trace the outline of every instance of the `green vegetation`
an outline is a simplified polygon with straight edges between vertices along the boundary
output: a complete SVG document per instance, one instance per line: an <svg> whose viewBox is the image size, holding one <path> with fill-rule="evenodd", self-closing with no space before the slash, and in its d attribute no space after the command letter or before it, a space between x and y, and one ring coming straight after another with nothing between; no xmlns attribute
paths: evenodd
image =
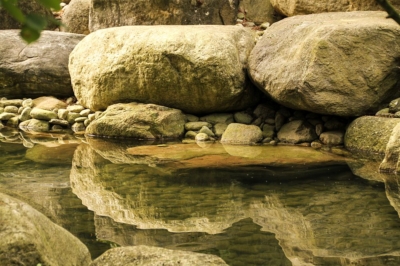
<svg viewBox="0 0 400 266"><path fill-rule="evenodd" d="M17 6L18 0L0 0L0 8L4 8L11 16L21 24L21 30L20 34L23 39L28 43L34 42L39 38L41 33L46 27L48 18L42 15L36 14L24 14L21 9ZM60 0L35 0L46 8L54 10L60 10ZM55 19L51 19L56 23L58 23Z"/></svg>

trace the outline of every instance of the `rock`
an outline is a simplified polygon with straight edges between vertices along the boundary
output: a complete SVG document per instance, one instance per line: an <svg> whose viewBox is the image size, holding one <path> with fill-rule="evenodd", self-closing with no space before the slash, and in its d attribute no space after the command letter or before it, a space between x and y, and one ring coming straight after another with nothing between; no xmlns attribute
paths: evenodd
<svg viewBox="0 0 400 266"><path fill-rule="evenodd" d="M234 119L236 123L247 124L251 124L253 117L251 115L244 111L240 112L238 112L234 113Z"/></svg>
<svg viewBox="0 0 400 266"><path fill-rule="evenodd" d="M60 119L51 119L49 122L50 124L63 126L65 127L69 126L69 125L68 121Z"/></svg>
<svg viewBox="0 0 400 266"><path fill-rule="evenodd" d="M16 128L18 128L19 120L18 116L15 116L11 118L7 121L6 126Z"/></svg>
<svg viewBox="0 0 400 266"><path fill-rule="evenodd" d="M85 131L86 128L84 124L84 121L78 121L74 123L73 124L71 127L71 129L75 132L81 132Z"/></svg>
<svg viewBox="0 0 400 266"><path fill-rule="evenodd" d="M263 104L260 104L254 109L253 114L257 117L261 117L262 119L271 118L275 118L275 110L271 107L267 105Z"/></svg>
<svg viewBox="0 0 400 266"><path fill-rule="evenodd" d="M275 126L273 125L264 124L262 128L262 133L264 138L270 138L272 139L275 135Z"/></svg>
<svg viewBox="0 0 400 266"><path fill-rule="evenodd" d="M233 115L230 113L219 113L215 114L212 114L201 117L200 120L208 122L212 124L222 123L227 124L233 123L234 121Z"/></svg>
<svg viewBox="0 0 400 266"><path fill-rule="evenodd" d="M22 105L24 107L31 107L32 109L33 105L33 100L30 98L23 100Z"/></svg>
<svg viewBox="0 0 400 266"><path fill-rule="evenodd" d="M201 128L205 126L206 127L210 128L213 126L210 123L201 121L197 121L199 122L191 122L185 123L184 128L185 126L185 130L190 131L197 131L201 129Z"/></svg>
<svg viewBox="0 0 400 266"><path fill-rule="evenodd" d="M376 111L381 104L394 98L398 93L397 83L400 79L394 58L398 58L400 54L400 29L394 21L386 18L387 12L360 12L328 13L287 18L272 25L253 49L249 58L249 72L256 85L272 97L277 102L293 109L306 110L317 113L344 116L357 116Z"/></svg>
<svg viewBox="0 0 400 266"><path fill-rule="evenodd" d="M228 126L228 124L222 123L218 123L214 125L214 130L215 136L220 137L222 136Z"/></svg>
<svg viewBox="0 0 400 266"><path fill-rule="evenodd" d="M67 120L69 124L73 124L75 123L75 119L79 118L80 116L80 114L75 112L70 112L67 110L68 111L66 120Z"/></svg>
<svg viewBox="0 0 400 266"><path fill-rule="evenodd" d="M225 25L230 25L234 24L237 10L237 2L224 0L205 1L158 1L138 0L134 2L126 0L116 2L111 0L94 0L91 5L89 27L91 32L106 28L133 25L196 25L200 24Z"/></svg>
<svg viewBox="0 0 400 266"><path fill-rule="evenodd" d="M400 121L400 118L385 118L373 116L364 116L356 119L348 126L344 140L345 148L352 152L366 157L375 159L377 156L380 160L385 153L386 147L393 130Z"/></svg>
<svg viewBox="0 0 400 266"><path fill-rule="evenodd" d="M64 265L87 266L91 261L90 254L86 246L66 230L50 221L46 216L40 213L27 204L0 192L0 215L1 219L0 228L0 236L2 240L0 244L0 260L3 265L15 265L16 261L20 265Z"/></svg>
<svg viewBox="0 0 400 266"><path fill-rule="evenodd" d="M250 21L260 24L266 22L272 23L275 22L274 13L274 9L270 2L270 0L264 1L266 0L241 0L239 5L241 10L246 12L245 13L245 18Z"/></svg>
<svg viewBox="0 0 400 266"><path fill-rule="evenodd" d="M195 137L196 142L200 141L200 142L209 140L210 139L209 135L208 135L205 133L198 133Z"/></svg>
<svg viewBox="0 0 400 266"><path fill-rule="evenodd" d="M76 104L75 105L71 105L67 107L67 110L70 112L80 113L81 111L85 110L85 107L81 106L83 105Z"/></svg>
<svg viewBox="0 0 400 266"><path fill-rule="evenodd" d="M185 134L185 138L190 139L195 139L197 134L199 134L194 131L187 131Z"/></svg>
<svg viewBox="0 0 400 266"><path fill-rule="evenodd" d="M12 113L2 112L0 115L0 121L6 121L12 118L13 117L18 116L14 113Z"/></svg>
<svg viewBox="0 0 400 266"><path fill-rule="evenodd" d="M342 145L344 141L344 132L340 131L328 131L320 134L319 138L323 144L328 145Z"/></svg>
<svg viewBox="0 0 400 266"><path fill-rule="evenodd" d="M391 113L395 113L399 111L400 111L400 98L399 98L392 100L389 104L389 112Z"/></svg>
<svg viewBox="0 0 400 266"><path fill-rule="evenodd" d="M0 107L5 107L10 105L19 107L22 106L23 100L19 99L9 99L11 100L5 99L0 99Z"/></svg>
<svg viewBox="0 0 400 266"><path fill-rule="evenodd" d="M200 129L199 133L204 133L211 137L214 137L215 135L210 129L209 127L204 126Z"/></svg>
<svg viewBox="0 0 400 266"><path fill-rule="evenodd" d="M39 97L33 100L32 102L32 106L35 107L46 110L51 111L52 111L55 109L60 109L68 107L66 106L68 105L64 102L54 97L44 96L43 97Z"/></svg>
<svg viewBox="0 0 400 266"><path fill-rule="evenodd" d="M152 104L128 103L130 104L117 104L109 106L105 112L98 118L90 123L90 124L86 129L86 134L102 136L121 137L144 139L180 138L184 132L185 117L180 110Z"/></svg>
<svg viewBox="0 0 400 266"><path fill-rule="evenodd" d="M15 2L17 7L21 10L23 14L30 14L32 13L39 14L47 18L51 18L52 14L50 10L46 8L38 2L29 0L19 0ZM21 29L21 24L16 19L11 16L9 12L4 9L5 8L0 7L0 30L17 29ZM54 29L56 26L52 20L46 18L47 25L46 29Z"/></svg>
<svg viewBox="0 0 400 266"><path fill-rule="evenodd" d="M76 34L51 31L43 31L38 41L28 45L19 36L19 30L9 30L5 31L0 31L0 38L2 41L0 48L0 95L11 98L36 97L46 95L51 95L57 97L68 97L73 95L70 77L68 70L68 58L70 53L75 46L84 36Z"/></svg>
<svg viewBox="0 0 400 266"><path fill-rule="evenodd" d="M241 110L245 109L257 103L259 99L259 93L251 84L246 77L247 57L254 45L253 36L249 31L241 27L233 26L199 26L133 26L105 29L94 32L82 40L75 48L70 56L69 70L75 95L81 104L94 111L106 109L109 105L121 102L134 101L145 103L152 103L179 109L187 113L195 114Z"/></svg>
<svg viewBox="0 0 400 266"><path fill-rule="evenodd" d="M58 117L60 119L67 120L68 118L69 111L66 109L58 109L58 113L57 111Z"/></svg>
<svg viewBox="0 0 400 266"><path fill-rule="evenodd" d="M50 121L51 119L55 119L59 117L58 116L55 112L42 109L35 107L31 110L30 115L31 117L37 119L41 120Z"/></svg>
<svg viewBox="0 0 400 266"><path fill-rule="evenodd" d="M68 5L64 9L61 21L63 25L61 27L61 31L82 34L90 34L89 27L89 12L91 0L74 0Z"/></svg>
<svg viewBox="0 0 400 266"><path fill-rule="evenodd" d="M243 145L256 143L261 141L263 137L261 129L259 127L252 125L247 125L235 123L230 123L223 134L221 138L221 143L226 144L245 144Z"/></svg>
<svg viewBox="0 0 400 266"><path fill-rule="evenodd" d="M7 106L4 108L4 112L12 113L17 114L18 114L18 109L20 109L16 106Z"/></svg>
<svg viewBox="0 0 400 266"><path fill-rule="evenodd" d="M83 117L88 117L88 116L91 112L91 110L89 109L86 109L82 110L79 114Z"/></svg>
<svg viewBox="0 0 400 266"><path fill-rule="evenodd" d="M194 115L189 114L185 114L188 122L194 122L199 121L199 117L198 117Z"/></svg>
<svg viewBox="0 0 400 266"><path fill-rule="evenodd" d="M280 141L289 143L296 144L304 142L311 142L318 138L318 137L315 132L314 127L306 121L302 120L295 120L283 125L279 131L278 130L277 136Z"/></svg>
<svg viewBox="0 0 400 266"><path fill-rule="evenodd" d="M373 0L352 0L348 1L326 0L315 1L313 0L293 0L289 1L285 0L270 0L272 5L276 11L285 16L290 16L310 14L316 13L331 12L361 11L376 11L381 9L377 1ZM394 4L395 4L396 8L400 6L399 0L389 1Z"/></svg>
<svg viewBox="0 0 400 266"><path fill-rule="evenodd" d="M114 248L107 251L89 265L92 266L122 266L145 265L153 266L176 265L196 265L200 266L207 265L227 265L221 258L214 255L197 253L188 251L172 250L158 247L146 246L140 245L142 246L124 247Z"/></svg>
<svg viewBox="0 0 400 266"><path fill-rule="evenodd" d="M30 113L32 109L31 107L25 107L21 113L20 117L19 118L20 121L22 122L27 120L31 118Z"/></svg>
<svg viewBox="0 0 400 266"><path fill-rule="evenodd" d="M49 122L47 121L35 119L30 119L25 121L24 121L19 124L19 128L24 131L29 132L48 132L49 130Z"/></svg>

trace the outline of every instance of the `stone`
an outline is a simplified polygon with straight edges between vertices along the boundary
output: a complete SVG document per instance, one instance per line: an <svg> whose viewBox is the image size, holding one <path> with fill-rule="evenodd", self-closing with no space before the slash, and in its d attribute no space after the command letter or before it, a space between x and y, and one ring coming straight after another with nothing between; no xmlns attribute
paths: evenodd
<svg viewBox="0 0 400 266"><path fill-rule="evenodd" d="M64 32L68 32L80 34L85 34L85 35L90 33L89 28L89 12L91 0L74 0L63 9L63 14L61 20L62 24L60 28Z"/></svg>
<svg viewBox="0 0 400 266"><path fill-rule="evenodd" d="M208 122L212 124L222 123L229 124L234 122L234 119L232 114L230 113L219 113L215 114L212 114L201 117L200 120Z"/></svg>
<svg viewBox="0 0 400 266"><path fill-rule="evenodd" d="M32 109L33 105L33 100L30 98L23 100L22 105L24 107L31 107Z"/></svg>
<svg viewBox="0 0 400 266"><path fill-rule="evenodd" d="M18 116L14 113L10 113L4 112L0 114L0 121L5 121L11 119L13 117Z"/></svg>
<svg viewBox="0 0 400 266"><path fill-rule="evenodd" d="M400 118L387 118L372 116L364 116L356 119L349 125L346 131L344 141L345 148L354 153L366 157L374 159L377 157L380 161L385 153L388 142L393 130L400 121Z"/></svg>
<svg viewBox="0 0 400 266"><path fill-rule="evenodd" d="M187 121L190 122L194 122L199 121L199 117L194 115L188 114L186 114Z"/></svg>
<svg viewBox="0 0 400 266"><path fill-rule="evenodd" d="M205 133L199 133L197 134L196 134L195 138L196 142L198 141L202 142L200 141L206 141L210 139L209 135Z"/></svg>
<svg viewBox="0 0 400 266"><path fill-rule="evenodd" d="M261 117L263 120L267 118L275 118L275 110L271 107L265 104L260 104L254 109L253 114L257 117Z"/></svg>
<svg viewBox="0 0 400 266"><path fill-rule="evenodd" d="M234 119L236 123L247 124L251 124L253 117L251 115L244 111L240 112L238 112L234 113Z"/></svg>
<svg viewBox="0 0 400 266"><path fill-rule="evenodd" d="M312 0L269 0L276 11L285 16L290 16L310 14L328 12L335 12L358 11L376 11L381 9L377 1L373 0L351 0L347 1L327 0L314 1ZM396 0L391 1L398 9L400 6L400 1Z"/></svg>
<svg viewBox="0 0 400 266"><path fill-rule="evenodd" d="M399 98L392 100L389 104L389 112L391 113L395 113L399 111L400 111L400 98Z"/></svg>
<svg viewBox="0 0 400 266"><path fill-rule="evenodd" d="M276 130L279 131L283 125L284 125L286 121L286 117L280 112L276 112L275 119L275 124L274 122Z"/></svg>
<svg viewBox="0 0 400 266"><path fill-rule="evenodd" d="M109 106L105 112L98 118L90 123L90 124L86 129L86 134L90 135L133 138L142 139L153 139L174 138L178 138L182 136L184 132L185 118L184 114L179 110L152 104L130 103L128 104L117 104Z"/></svg>
<svg viewBox="0 0 400 266"><path fill-rule="evenodd" d="M60 119L51 119L49 122L50 124L63 126L65 127L69 126L69 125L68 121Z"/></svg>
<svg viewBox="0 0 400 266"><path fill-rule="evenodd" d="M83 105L76 104L75 105L71 105L67 107L67 110L71 112L79 113L84 110L85 110L85 107L81 106Z"/></svg>
<svg viewBox="0 0 400 266"><path fill-rule="evenodd" d="M318 137L319 136L320 136L324 130L324 128L323 124L318 124L316 125L315 126L315 131Z"/></svg>
<svg viewBox="0 0 400 266"><path fill-rule="evenodd" d="M190 131L197 131L201 129L202 127L206 127L210 128L213 126L210 123L202 121L198 121L196 122L191 122L185 123L184 128L185 126L185 130Z"/></svg>
<svg viewBox="0 0 400 266"><path fill-rule="evenodd" d="M85 131L86 128L83 121L79 122L75 122L71 127L71 129L75 132L80 132Z"/></svg>
<svg viewBox="0 0 400 266"><path fill-rule="evenodd" d="M302 120L295 120L283 125L277 134L278 139L282 142L290 143L292 144L296 144L304 142L311 142L317 139L318 137L315 132L314 127L306 121Z"/></svg>
<svg viewBox="0 0 400 266"><path fill-rule="evenodd" d="M94 111L103 110L110 105L121 102L134 102L151 103L179 109L186 113L197 114L243 110L256 104L259 100L260 93L246 77L246 68L248 55L254 46L253 36L251 32L243 28L234 26L201 25L193 26L163 26L132 26L104 29L91 33L78 44L70 55L69 68L74 92L80 104Z"/></svg>
<svg viewBox="0 0 400 266"><path fill-rule="evenodd" d="M15 116L11 118L7 121L6 126L12 127L14 128L18 128L19 120L18 116Z"/></svg>
<svg viewBox="0 0 400 266"><path fill-rule="evenodd" d="M383 109L382 109L375 113L377 114L374 115L378 116L383 117L390 117L394 114L390 113L389 108L385 108Z"/></svg>
<svg viewBox="0 0 400 266"><path fill-rule="evenodd" d="M344 141L344 133L345 132L336 130L337 131L327 131L320 134L319 138L322 143L326 145L342 145Z"/></svg>
<svg viewBox="0 0 400 266"><path fill-rule="evenodd" d="M185 138L190 139L195 139L197 134L198 134L197 132L193 131L187 131L185 134Z"/></svg>
<svg viewBox="0 0 400 266"><path fill-rule="evenodd" d="M331 118L327 120L324 124L324 128L326 128L328 130L335 130L344 129L346 124L338 119L339 118L332 117Z"/></svg>
<svg viewBox="0 0 400 266"><path fill-rule="evenodd" d="M235 123L230 123L223 134L221 138L221 143L226 144L240 144L247 145L256 143L262 141L263 138L261 129L259 127L252 125L247 125Z"/></svg>
<svg viewBox="0 0 400 266"><path fill-rule="evenodd" d="M359 12L327 13L290 17L273 24L251 52L249 59L249 74L256 85L278 103L293 109L302 110L328 115L349 116L358 116L372 112L376 112L380 106L399 96L398 88L399 77L394 58L398 58L400 54L400 29L397 23L387 18L387 12Z"/></svg>
<svg viewBox="0 0 400 266"><path fill-rule="evenodd" d="M93 0L90 10L89 28L91 32L106 28L133 25L196 25L201 24L224 25L232 25L235 21L237 10L237 1L218 0L203 2L205 1L159 1L137 0L134 2L127 0L122 0L117 2L109 0Z"/></svg>
<svg viewBox="0 0 400 266"><path fill-rule="evenodd" d="M67 120L68 118L69 111L66 109L59 109L57 113L58 114L58 118L60 119Z"/></svg>
<svg viewBox="0 0 400 266"><path fill-rule="evenodd" d="M76 120L74 121L80 123L78 122L83 122L88 118L86 117L79 117L75 119Z"/></svg>
<svg viewBox="0 0 400 266"><path fill-rule="evenodd" d="M0 31L0 38L2 41L0 48L0 95L7 97L21 98L26 97L34 98L39 96L50 95L57 97L68 97L73 95L70 76L68 70L68 62L69 54L75 46L84 36L76 34L51 31L42 31L41 36L37 41L28 45L19 36L20 30L8 30L6 31Z"/></svg>
<svg viewBox="0 0 400 266"><path fill-rule="evenodd" d="M49 122L47 121L35 119L30 119L25 121L24 121L19 124L19 128L24 131L29 132L48 132L49 130Z"/></svg>
<svg viewBox="0 0 400 266"><path fill-rule="evenodd" d="M4 108L4 112L12 113L17 114L18 114L18 109L20 109L16 106L7 106Z"/></svg>
<svg viewBox="0 0 400 266"><path fill-rule="evenodd" d="M273 125L264 124L262 128L262 133L264 138L270 138L272 139L275 135L275 126Z"/></svg>
<svg viewBox="0 0 400 266"><path fill-rule="evenodd" d="M5 99L0 99L0 107L5 107L10 105L19 107L22 106L23 100L19 99L9 99L11 100Z"/></svg>
<svg viewBox="0 0 400 266"><path fill-rule="evenodd" d="M86 109L82 110L79 114L83 117L88 117L88 116L91 112L91 110L89 109Z"/></svg>
<svg viewBox="0 0 400 266"><path fill-rule="evenodd" d="M204 133L211 137L214 137L215 135L211 130L211 129L205 126L204 126L200 129L199 133Z"/></svg>
<svg viewBox="0 0 400 266"><path fill-rule="evenodd" d="M0 215L1 219L0 228L0 236L2 240L0 244L0 260L3 265L15 265L16 261L20 265L64 265L87 266L91 261L90 253L85 245L65 229L53 223L44 215L25 203L0 192Z"/></svg>
<svg viewBox="0 0 400 266"><path fill-rule="evenodd" d="M68 113L67 114L67 118L66 120L70 123L68 124L73 124L75 123L75 119L79 118L80 116L80 114L79 113L71 112L70 113L67 109Z"/></svg>
<svg viewBox="0 0 400 266"><path fill-rule="evenodd" d="M30 115L31 117L37 119L41 120L50 121L51 119L55 119L59 117L58 116L55 112L46 110L44 109L42 109L35 107L31 110Z"/></svg>
<svg viewBox="0 0 400 266"><path fill-rule="evenodd" d="M19 115L19 120L21 120L21 122L25 121L31 118L31 114L32 108L30 107L25 107L22 111L20 117Z"/></svg>
<svg viewBox="0 0 400 266"><path fill-rule="evenodd" d="M50 10L42 5L39 2L27 0L18 0L15 5L21 10L23 14L30 14L32 13L39 14L46 17L46 21L47 25L46 29L54 29L56 26L52 20L47 18L53 17ZM0 30L20 29L22 25L16 19L11 16L9 12L4 9L5 8L0 7Z"/></svg>
<svg viewBox="0 0 400 266"><path fill-rule="evenodd" d="M220 137L222 136L228 126L228 124L222 123L219 123L215 124L213 129L214 129L215 136Z"/></svg>
<svg viewBox="0 0 400 266"><path fill-rule="evenodd" d="M400 164L399 158L400 152L400 123L398 123L393 129L390 135L385 151L385 156L379 167L379 171L385 173L396 173L400 172L399 166Z"/></svg>
<svg viewBox="0 0 400 266"><path fill-rule="evenodd" d="M55 110L56 109L62 109L67 107L67 104L64 102L54 97L44 96L34 99L32 102L33 107L35 107L46 110L51 111Z"/></svg>
<svg viewBox="0 0 400 266"><path fill-rule="evenodd" d="M141 246L122 247L114 248L108 250L92 262L90 266L124 266L143 265L154 266L177 265L189 265L193 266L214 265L228 265L219 256L208 254L203 254L195 252L168 249L157 247L139 245Z"/></svg>

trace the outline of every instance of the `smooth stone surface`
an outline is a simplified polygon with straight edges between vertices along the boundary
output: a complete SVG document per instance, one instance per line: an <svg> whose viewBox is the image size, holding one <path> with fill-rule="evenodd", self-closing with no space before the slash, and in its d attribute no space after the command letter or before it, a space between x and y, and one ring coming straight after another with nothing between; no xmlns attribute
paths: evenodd
<svg viewBox="0 0 400 266"><path fill-rule="evenodd" d="M58 116L55 112L46 110L44 109L42 109L35 107L31 110L30 115L31 117L35 119L49 121L52 119L57 119L58 117Z"/></svg>
<svg viewBox="0 0 400 266"><path fill-rule="evenodd" d="M280 141L288 143L296 144L304 142L311 142L317 139L318 137L315 132L315 130L313 126L306 121L302 120L294 120L283 125L279 131L278 130L277 136Z"/></svg>
<svg viewBox="0 0 400 266"><path fill-rule="evenodd" d="M260 128L256 126L252 125L247 125L235 123L230 123L223 134L221 138L221 143L226 144L240 144L244 145L253 144L261 141L262 139L262 132Z"/></svg>

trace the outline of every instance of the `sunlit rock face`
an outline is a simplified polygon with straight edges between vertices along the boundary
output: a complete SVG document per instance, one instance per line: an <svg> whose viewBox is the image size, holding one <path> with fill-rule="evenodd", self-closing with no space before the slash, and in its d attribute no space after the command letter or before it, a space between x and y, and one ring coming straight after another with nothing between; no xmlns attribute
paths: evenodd
<svg viewBox="0 0 400 266"><path fill-rule="evenodd" d="M53 223L45 216L27 204L0 192L0 215L1 219L0 228L0 235L2 240L0 246L0 260L3 265L15 265L16 261L20 265L66 265L85 266L89 264L91 260L89 251L86 246L64 229Z"/></svg>
<svg viewBox="0 0 400 266"><path fill-rule="evenodd" d="M254 46L254 35L243 27L231 26L203 25L191 26L164 26L132 26L109 28L96 31L84 38L75 48L71 54L69 62L69 70L75 95L82 105L93 110L104 110L110 105L118 103L140 102L160 105L178 109L191 114L199 114L240 110L254 106L259 100L260 93L248 79L246 73L248 55Z"/></svg>

